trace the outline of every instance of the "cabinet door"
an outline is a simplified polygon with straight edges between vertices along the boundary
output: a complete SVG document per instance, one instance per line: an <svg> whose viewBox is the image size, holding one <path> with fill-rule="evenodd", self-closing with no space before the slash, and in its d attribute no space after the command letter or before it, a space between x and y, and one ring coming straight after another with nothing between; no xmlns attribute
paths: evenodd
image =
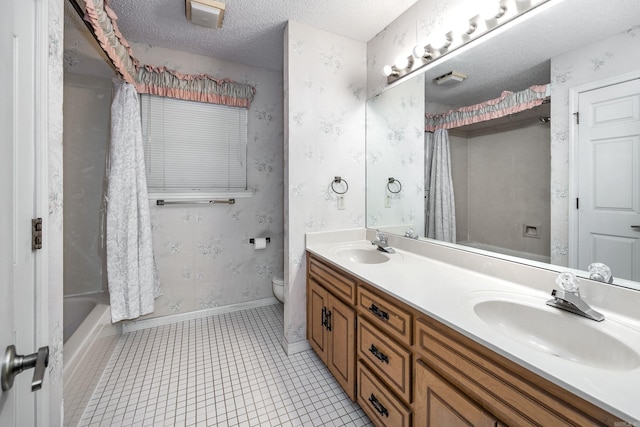
<svg viewBox="0 0 640 427"><path fill-rule="evenodd" d="M329 299L328 311L330 330L328 337L329 341L327 366L334 376L351 399L355 401L355 383L356 379L355 368L355 310L342 302L330 294Z"/></svg>
<svg viewBox="0 0 640 427"><path fill-rule="evenodd" d="M307 335L311 346L316 352L324 363L327 364L327 354L328 336L329 332L323 324L326 310L329 303L328 298L329 293L313 279L309 278L309 284L307 300Z"/></svg>
<svg viewBox="0 0 640 427"><path fill-rule="evenodd" d="M499 424L495 418L488 414L461 392L421 362L417 360L415 374L415 412L414 419L416 427L437 427L441 426L454 427L472 426L479 427L495 427Z"/></svg>

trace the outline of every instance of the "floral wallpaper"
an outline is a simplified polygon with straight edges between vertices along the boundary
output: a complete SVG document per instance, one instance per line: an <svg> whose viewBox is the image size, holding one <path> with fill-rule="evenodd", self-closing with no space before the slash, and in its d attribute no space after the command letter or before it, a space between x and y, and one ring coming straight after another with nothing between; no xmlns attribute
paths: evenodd
<svg viewBox="0 0 640 427"><path fill-rule="evenodd" d="M572 205L569 199L569 130L573 112L569 110L569 92L570 88L640 69L640 55L630 55L629 52L635 52L640 41L640 25L612 37L551 59L551 115L553 119L551 123L551 249L551 264L567 266L569 261L569 233L568 228L569 210Z"/></svg>
<svg viewBox="0 0 640 427"><path fill-rule="evenodd" d="M425 102L424 79L421 75L385 92L367 102L367 121L366 125L367 151L367 191L366 223L369 227L384 229L391 226L400 226L395 232L404 233L409 227L421 235L425 235L424 187L425 153L425 133L423 127L416 125L424 122L424 108ZM390 176L401 182L389 184Z"/></svg>
<svg viewBox="0 0 640 427"><path fill-rule="evenodd" d="M48 153L48 216L45 220L48 262L48 318L49 328L48 332L50 352L48 371L49 375L47 387L49 388L49 419L54 426L61 417L61 405L63 398L63 344L62 329L63 267L63 172L63 113L62 109L63 91L63 0L49 0L43 4L47 7L48 43L47 86L46 112L48 123L47 135Z"/></svg>
<svg viewBox="0 0 640 427"><path fill-rule="evenodd" d="M335 230L364 227L365 221L365 130L366 44L290 21L285 32L285 186L285 266L285 345L304 341L306 333L306 268L304 236L306 232ZM339 209L337 194L331 190L331 183L337 175L348 182L348 191L343 197L344 209Z"/></svg>
<svg viewBox="0 0 640 427"><path fill-rule="evenodd" d="M217 60L213 58L162 48L132 43L131 47L141 62L178 70L185 73L205 73L253 85L257 91L248 116L248 134L247 173L248 187L255 192L252 198L238 198L234 205L197 206L177 205L158 207L151 201L151 210L154 250L163 293L156 301L154 313L143 317L150 318L211 308L273 297L271 281L273 275L283 276L283 160L282 76L280 72ZM255 250L249 242L250 237L268 237L272 238L265 250Z"/></svg>

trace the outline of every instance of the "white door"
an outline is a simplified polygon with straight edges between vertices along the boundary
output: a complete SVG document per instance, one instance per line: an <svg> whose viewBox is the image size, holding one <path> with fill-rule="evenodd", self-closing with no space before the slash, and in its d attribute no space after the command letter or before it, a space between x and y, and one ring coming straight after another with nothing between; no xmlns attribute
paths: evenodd
<svg viewBox="0 0 640 427"><path fill-rule="evenodd" d="M591 262L602 262L610 266L614 277L640 281L640 80L636 79L579 94L579 196L578 227L579 233L578 268L585 270Z"/></svg>
<svg viewBox="0 0 640 427"><path fill-rule="evenodd" d="M0 18L0 121L0 356L3 360L7 346L14 345L19 355L35 353L35 324L34 320L35 282L35 257L31 247L31 220L35 211L34 186L35 113L34 90L35 1L11 0L3 3ZM31 381L34 371L30 369L17 376L11 389L4 391L0 388L0 426L35 426L35 394L31 390Z"/></svg>

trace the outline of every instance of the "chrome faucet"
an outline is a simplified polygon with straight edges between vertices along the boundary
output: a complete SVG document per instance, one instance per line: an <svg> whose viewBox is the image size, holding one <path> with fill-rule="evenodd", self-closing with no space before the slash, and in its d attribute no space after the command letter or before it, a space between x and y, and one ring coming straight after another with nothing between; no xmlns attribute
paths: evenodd
<svg viewBox="0 0 640 427"><path fill-rule="evenodd" d="M604 315L591 308L580 296L577 280L573 274L568 272L563 272L558 275L556 282L560 289L554 288L550 294L554 297L546 303L547 305L574 313L595 321L604 321Z"/></svg>
<svg viewBox="0 0 640 427"><path fill-rule="evenodd" d="M395 250L388 245L388 241L387 237L384 233L379 230L376 230L376 240L371 241L372 245L376 245L378 250L388 253L395 253Z"/></svg>
<svg viewBox="0 0 640 427"><path fill-rule="evenodd" d="M408 228L405 232L404 237L412 238L417 240L419 236L418 235L414 230L413 228Z"/></svg>
<svg viewBox="0 0 640 427"><path fill-rule="evenodd" d="M612 284L614 279L612 275L611 270L606 264L596 262L592 263L588 266L589 278L592 280L598 281L610 284Z"/></svg>

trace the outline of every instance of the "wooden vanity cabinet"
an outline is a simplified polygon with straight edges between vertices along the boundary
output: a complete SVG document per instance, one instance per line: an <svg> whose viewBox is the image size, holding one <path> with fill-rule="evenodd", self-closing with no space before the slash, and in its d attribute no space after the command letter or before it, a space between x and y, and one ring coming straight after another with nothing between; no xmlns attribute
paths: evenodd
<svg viewBox="0 0 640 427"><path fill-rule="evenodd" d="M376 426L417 426L603 426L624 425L621 420L553 383L374 287L356 279L348 273L309 254L307 268L308 338L312 346L351 398L357 401Z"/></svg>
<svg viewBox="0 0 640 427"><path fill-rule="evenodd" d="M495 425L528 426L593 426L614 425L622 421L605 411L576 396L564 389L439 322L429 317L422 315L417 317L415 325L416 336L415 341L417 378L415 383L416 403L415 408L416 418L421 421L415 425L424 425L421 420L430 418L430 399L424 397L431 392L432 384L442 381L450 390L445 396L464 395L473 406L503 423ZM451 397L450 408L462 408L458 400ZM471 416L476 409L465 409L458 412ZM429 369L428 373L423 372L425 368Z"/></svg>
<svg viewBox="0 0 640 427"><path fill-rule="evenodd" d="M416 392L415 397L416 402L415 406L414 423L415 427L435 427L442 426L455 427L459 426L494 427L499 426L497 419L486 412L479 406L472 401L462 392L441 377L421 361L417 361L415 368L415 388Z"/></svg>
<svg viewBox="0 0 640 427"><path fill-rule="evenodd" d="M353 289L351 293L355 299L355 280L351 283L351 278L343 276L335 271L329 275L325 271L326 265L315 259L311 259L308 265L307 290L307 337L310 344L351 399L355 401L355 386L356 382L355 361L355 334L356 316L354 307L343 301L325 287L326 283L342 285L353 283ZM340 286L346 293L341 292L341 295L348 295L349 291ZM330 289L336 289L330 285Z"/></svg>

